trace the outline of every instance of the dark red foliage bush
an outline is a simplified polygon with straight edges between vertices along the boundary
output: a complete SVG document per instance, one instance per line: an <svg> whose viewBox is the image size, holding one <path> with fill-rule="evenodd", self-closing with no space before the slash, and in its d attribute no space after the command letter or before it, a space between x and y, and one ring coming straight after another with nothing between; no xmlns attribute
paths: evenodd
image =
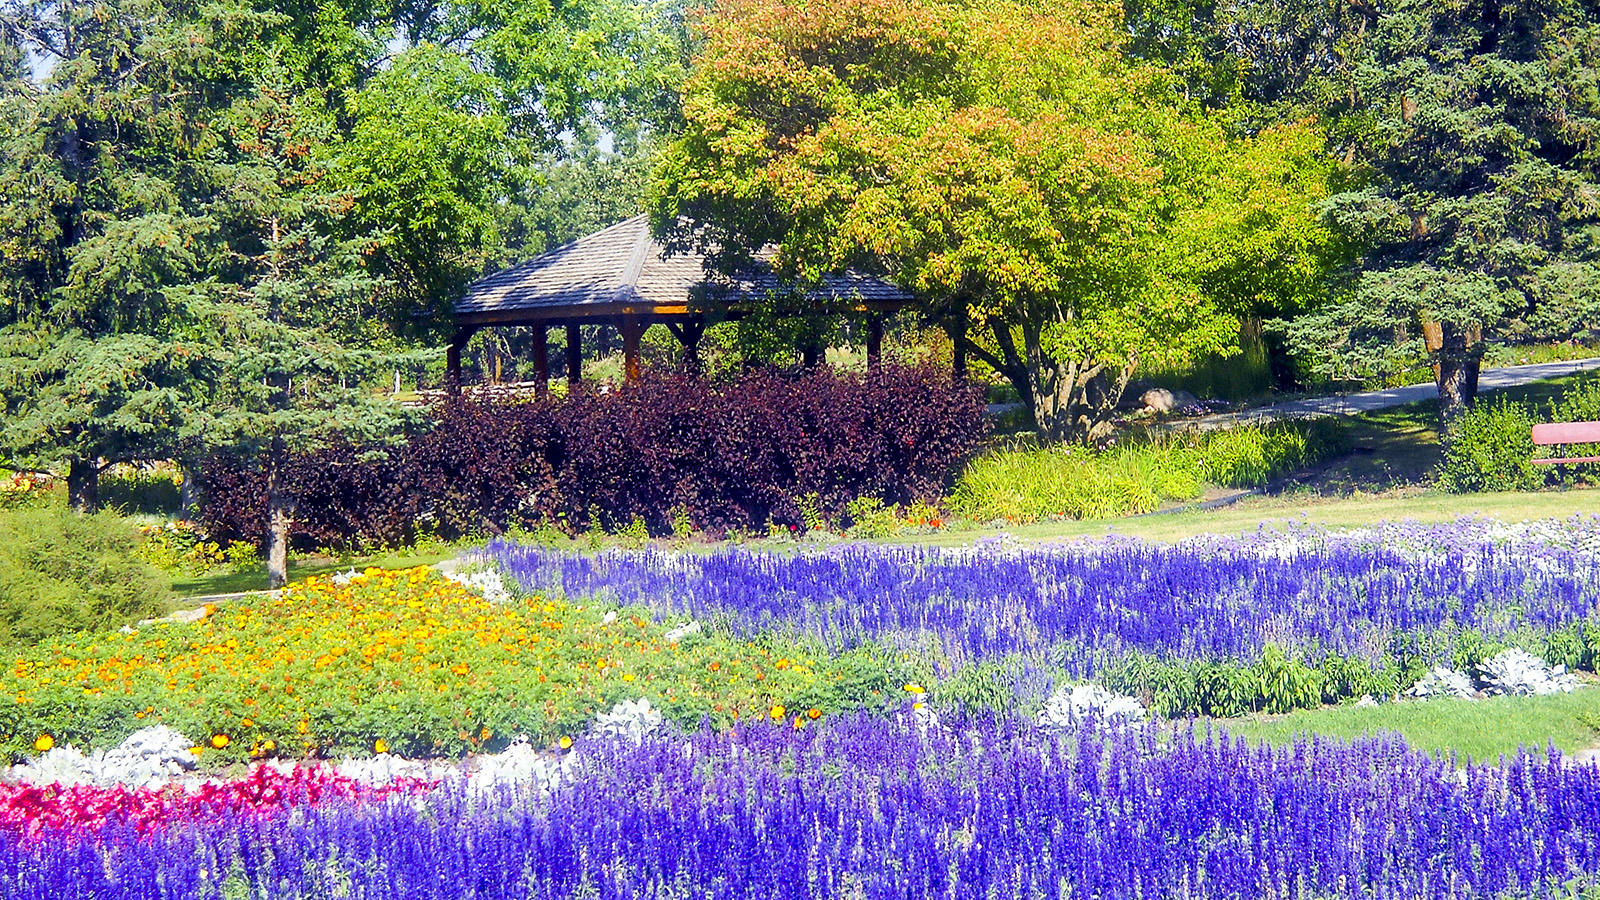
<svg viewBox="0 0 1600 900"><path fill-rule="evenodd" d="M586 386L564 397L521 402L451 401L435 409L435 426L401 446L385 450L343 447L295 458L285 478L295 502L294 535L301 545L401 544L426 530L448 537L548 524L570 531L599 527L614 530L641 518L654 534L668 533L679 516L710 533L801 523L799 499L814 495L820 511L836 518L855 497L874 496L891 503L937 499L955 466L972 451L985 429L980 392L932 368L888 366L863 374L762 372L724 381L653 375L639 384L602 393ZM256 539L264 516L265 479L241 460L218 458L204 470L204 518L215 539Z"/></svg>

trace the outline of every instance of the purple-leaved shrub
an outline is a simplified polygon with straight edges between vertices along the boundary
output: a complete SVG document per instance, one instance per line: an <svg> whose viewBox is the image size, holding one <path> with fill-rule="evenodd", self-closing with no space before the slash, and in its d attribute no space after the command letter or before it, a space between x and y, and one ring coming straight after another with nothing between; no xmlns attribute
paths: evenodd
<svg viewBox="0 0 1600 900"><path fill-rule="evenodd" d="M722 381L656 374L639 384L601 393L586 386L565 396L519 402L453 400L436 408L433 427L395 448L338 447L295 458L288 466L287 487L295 499L294 537L302 546L399 545L415 538L419 523L446 537L546 524L570 531L600 528L616 531L641 519L653 534L666 534L684 520L710 534L803 523L798 500L815 494L818 510L836 520L855 497L872 496L891 504L937 500L954 468L972 453L986 428L981 397L975 389L932 367L885 366L865 373L761 371ZM216 458L204 469L203 519L214 539L256 538L265 516L265 480L245 460Z"/></svg>

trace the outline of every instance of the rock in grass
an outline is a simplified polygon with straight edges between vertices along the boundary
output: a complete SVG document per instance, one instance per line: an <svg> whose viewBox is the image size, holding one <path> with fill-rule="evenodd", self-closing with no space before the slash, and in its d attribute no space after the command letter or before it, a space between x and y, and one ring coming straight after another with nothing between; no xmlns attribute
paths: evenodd
<svg viewBox="0 0 1600 900"><path fill-rule="evenodd" d="M1196 404L1197 398L1191 393L1184 390L1173 391L1163 388L1153 388L1145 392L1139 397L1146 411L1156 413L1166 413Z"/></svg>

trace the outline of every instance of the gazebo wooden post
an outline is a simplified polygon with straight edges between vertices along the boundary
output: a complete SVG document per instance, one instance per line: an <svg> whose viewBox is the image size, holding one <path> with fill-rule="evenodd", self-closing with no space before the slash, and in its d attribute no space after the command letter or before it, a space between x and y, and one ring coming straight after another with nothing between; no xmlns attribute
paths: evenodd
<svg viewBox="0 0 1600 900"><path fill-rule="evenodd" d="M457 329L447 348L446 373L446 392L452 395L459 395L462 387L461 360L461 352L463 348L477 330L477 327L462 327Z"/></svg>
<svg viewBox="0 0 1600 900"><path fill-rule="evenodd" d="M681 324L665 323L669 331L677 338L684 348L684 367L691 375L701 375L702 369L698 346L706 328L705 320L700 315L684 320Z"/></svg>
<svg viewBox="0 0 1600 900"><path fill-rule="evenodd" d="M576 324L567 324L566 329L566 352L567 378L569 386L574 387L580 384L582 376L582 350L580 326Z"/></svg>
<svg viewBox="0 0 1600 900"><path fill-rule="evenodd" d="M819 344L813 339L808 339L801 345L802 366L807 369L813 369L819 366L822 353Z"/></svg>
<svg viewBox="0 0 1600 900"><path fill-rule="evenodd" d="M622 335L624 356L625 382L629 384L636 384L641 380L642 374L639 357L640 341L645 326L638 316L626 315L621 318L619 329Z"/></svg>
<svg viewBox="0 0 1600 900"><path fill-rule="evenodd" d="M867 363L869 368L879 368L881 361L881 349L883 333L882 319L877 314L869 314L867 321Z"/></svg>
<svg viewBox="0 0 1600 900"><path fill-rule="evenodd" d="M533 349L533 361L535 373L535 394L542 397L548 393L549 369L547 337L548 339L548 327L543 324L533 325L534 336Z"/></svg>

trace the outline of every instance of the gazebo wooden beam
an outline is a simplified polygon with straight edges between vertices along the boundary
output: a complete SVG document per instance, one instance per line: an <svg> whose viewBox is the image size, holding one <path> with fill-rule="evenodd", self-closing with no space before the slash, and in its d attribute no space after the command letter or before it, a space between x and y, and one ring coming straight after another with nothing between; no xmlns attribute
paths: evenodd
<svg viewBox="0 0 1600 900"><path fill-rule="evenodd" d="M452 338L447 348L446 370L446 389L448 393L459 395L462 386L461 365L461 351L473 335L479 330L477 326L464 326L458 328Z"/></svg>
<svg viewBox="0 0 1600 900"><path fill-rule="evenodd" d="M690 372L696 374L701 373L701 364L698 347L707 326L703 317L695 317L678 323L668 321L664 323L668 329L681 343L685 351L685 368Z"/></svg>

